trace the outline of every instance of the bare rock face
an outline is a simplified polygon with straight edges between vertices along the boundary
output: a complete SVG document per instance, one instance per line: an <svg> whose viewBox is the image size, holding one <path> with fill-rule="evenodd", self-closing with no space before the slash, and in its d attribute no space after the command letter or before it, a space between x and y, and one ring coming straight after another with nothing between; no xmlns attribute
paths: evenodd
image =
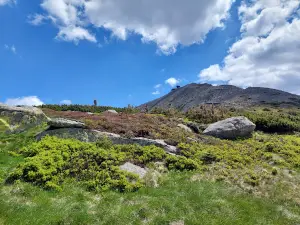
<svg viewBox="0 0 300 225"><path fill-rule="evenodd" d="M178 149L174 146L169 145L163 140L156 140L144 138L126 138L119 136L121 135L105 132L101 132L96 130L92 130L80 128L61 128L59 129L53 129L47 130L37 135L37 140L41 140L44 137L48 135L51 136L55 136L61 138L72 139L76 139L85 142L95 142L102 139L106 137L107 138L111 140L113 144L137 144L143 146L155 145L155 146L163 148L167 152L171 154L176 154Z"/></svg>
<svg viewBox="0 0 300 225"><path fill-rule="evenodd" d="M124 171L125 171L138 175L141 179L144 178L147 172L147 170L139 166L137 166L129 162L126 162L126 163L120 166L120 169Z"/></svg>
<svg viewBox="0 0 300 225"><path fill-rule="evenodd" d="M8 124L9 124L11 132L12 132L16 133L21 132L27 129L41 124L48 121L49 119L43 112L41 109L34 107L25 106L21 107L10 106L2 104L0 104L0 118Z"/></svg>
<svg viewBox="0 0 300 225"><path fill-rule="evenodd" d="M250 121L250 120L245 117L241 116L242 117L234 117L217 122L210 125L203 133L204 134L212 136L223 139L233 139L247 137L251 136L252 133L255 129L256 125Z"/></svg>
<svg viewBox="0 0 300 225"><path fill-rule="evenodd" d="M61 118L54 118L56 119L51 119L48 123L51 129L64 128L84 128L86 127L84 123L78 121L72 120Z"/></svg>

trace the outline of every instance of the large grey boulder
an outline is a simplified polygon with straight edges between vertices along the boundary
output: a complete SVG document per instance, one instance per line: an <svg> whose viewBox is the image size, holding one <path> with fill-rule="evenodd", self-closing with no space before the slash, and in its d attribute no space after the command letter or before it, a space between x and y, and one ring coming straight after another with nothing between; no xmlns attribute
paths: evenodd
<svg viewBox="0 0 300 225"><path fill-rule="evenodd" d="M126 162L126 163L120 166L120 169L124 171L125 171L138 175L141 179L144 178L147 172L147 170L139 166L137 166L129 162Z"/></svg>
<svg viewBox="0 0 300 225"><path fill-rule="evenodd" d="M48 123L51 129L64 128L84 128L86 127L84 123L78 121L72 120L61 118L52 118Z"/></svg>
<svg viewBox="0 0 300 225"><path fill-rule="evenodd" d="M171 154L176 154L178 149L174 146L169 145L163 140L156 140L144 138L124 138L117 134L105 132L94 130L79 128L62 128L60 129L53 129L47 130L37 135L37 140L41 140L44 137L48 135L51 136L55 136L61 138L72 139L76 139L85 142L95 142L104 138L107 138L111 140L113 144L137 144L143 146L155 145L155 146L163 148L167 152Z"/></svg>
<svg viewBox="0 0 300 225"><path fill-rule="evenodd" d="M8 124L9 124L11 132L15 132L16 133L21 132L32 127L36 126L48 121L49 119L43 112L41 109L35 107L25 106L20 107L4 105L5 104L0 104L0 118Z"/></svg>
<svg viewBox="0 0 300 225"><path fill-rule="evenodd" d="M249 137L255 129L256 125L250 121L250 120L245 117L241 116L242 117L234 117L230 118L211 124L208 128L204 130L203 134L209 135L212 136L223 139L233 139L245 137Z"/></svg>

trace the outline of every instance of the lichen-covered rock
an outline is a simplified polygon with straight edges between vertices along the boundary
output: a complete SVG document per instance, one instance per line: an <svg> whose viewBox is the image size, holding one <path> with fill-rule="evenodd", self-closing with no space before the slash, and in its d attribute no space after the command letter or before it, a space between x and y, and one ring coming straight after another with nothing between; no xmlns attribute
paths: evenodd
<svg viewBox="0 0 300 225"><path fill-rule="evenodd" d="M189 127L183 124L178 124L177 126L188 132L193 132Z"/></svg>
<svg viewBox="0 0 300 225"><path fill-rule="evenodd" d="M230 118L211 124L203 133L203 134L212 136L223 139L233 139L245 137L249 137L255 129L256 125L250 121L250 120L245 117L241 116L242 117L234 117Z"/></svg>
<svg viewBox="0 0 300 225"><path fill-rule="evenodd" d="M10 106L2 104L0 104L0 118L8 124L9 124L11 132L18 133L30 128L41 124L48 121L49 119L43 112L41 109L34 107L24 106L20 107Z"/></svg>
<svg viewBox="0 0 300 225"><path fill-rule="evenodd" d="M48 123L51 129L64 128L84 128L86 127L84 123L78 121L72 120L61 118L53 118L55 119L51 119Z"/></svg>
<svg viewBox="0 0 300 225"><path fill-rule="evenodd" d="M76 139L85 142L95 142L102 139L106 137L107 138L111 140L113 144L137 144L143 146L155 145L155 146L159 147L164 148L166 152L173 154L177 154L177 148L174 146L169 145L163 140L156 140L144 138L126 138L119 136L121 135L111 133L94 130L79 128L63 128L59 129L53 129L47 130L37 135L37 140L41 140L44 137L48 135L51 136L55 136L61 138Z"/></svg>
<svg viewBox="0 0 300 225"><path fill-rule="evenodd" d="M124 171L125 171L138 175L141 179L144 178L147 173L147 170L139 166L133 164L129 162L126 162L126 163L120 166L120 169Z"/></svg>

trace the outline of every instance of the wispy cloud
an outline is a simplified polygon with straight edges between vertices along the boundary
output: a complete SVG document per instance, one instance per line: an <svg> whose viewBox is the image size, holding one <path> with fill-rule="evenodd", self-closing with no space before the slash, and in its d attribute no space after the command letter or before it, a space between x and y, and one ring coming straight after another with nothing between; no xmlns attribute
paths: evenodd
<svg viewBox="0 0 300 225"><path fill-rule="evenodd" d="M17 4L17 0L0 0L0 6L3 6L9 4L9 5L16 4Z"/></svg>
<svg viewBox="0 0 300 225"><path fill-rule="evenodd" d="M72 101L70 100L64 100L60 101L60 104L65 105L71 105L72 103Z"/></svg>
<svg viewBox="0 0 300 225"><path fill-rule="evenodd" d="M10 51L14 54L17 54L17 50L15 46L13 45L10 46L6 44L5 43L4 48L9 51Z"/></svg>
<svg viewBox="0 0 300 225"><path fill-rule="evenodd" d="M157 90L151 93L154 95L159 95L161 93L159 92L161 91Z"/></svg>
<svg viewBox="0 0 300 225"><path fill-rule="evenodd" d="M32 25L38 26L43 24L44 22L45 21L49 19L49 17L39 14L35 14L33 15L29 15L28 18L28 22Z"/></svg>
<svg viewBox="0 0 300 225"><path fill-rule="evenodd" d="M160 90L159 89L163 86L160 84L158 84L154 86L155 91L151 93L153 94L151 95L159 95L160 94Z"/></svg>

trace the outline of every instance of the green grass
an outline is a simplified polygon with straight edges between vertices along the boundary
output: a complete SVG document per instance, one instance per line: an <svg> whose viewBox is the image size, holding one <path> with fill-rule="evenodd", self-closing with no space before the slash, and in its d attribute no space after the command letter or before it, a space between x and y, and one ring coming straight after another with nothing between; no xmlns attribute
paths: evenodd
<svg viewBox="0 0 300 225"><path fill-rule="evenodd" d="M278 202L275 200L257 198L240 192L221 183L191 181L191 173L179 173L171 173L168 178L160 188L142 188L138 192L128 193L106 192L99 194L84 191L82 188L72 183L66 183L61 193L45 191L29 184L19 183L12 186L1 186L0 197L0 223L5 224L28 224L32 225L39 224L124 224L168 224L173 221L183 220L187 224L229 224L245 225L248 224L276 225L295 224L300 221L300 208L292 203Z"/></svg>

